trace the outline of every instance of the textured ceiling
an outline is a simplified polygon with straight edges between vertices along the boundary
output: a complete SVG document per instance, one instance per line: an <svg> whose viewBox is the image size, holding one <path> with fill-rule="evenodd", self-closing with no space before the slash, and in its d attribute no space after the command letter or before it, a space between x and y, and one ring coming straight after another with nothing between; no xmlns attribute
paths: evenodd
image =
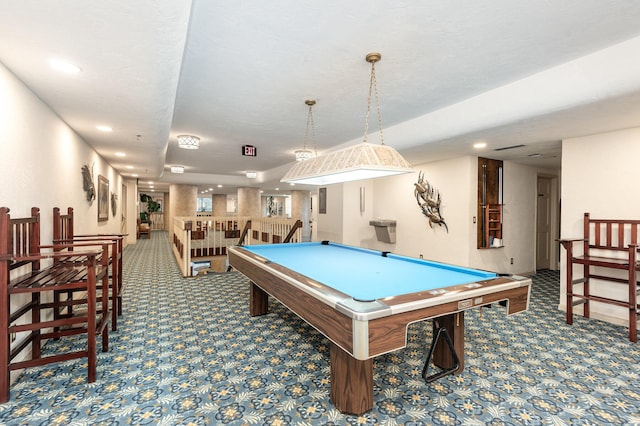
<svg viewBox="0 0 640 426"><path fill-rule="evenodd" d="M568 0L559 3L542 0L373 1L365 0L314 2L310 1L112 0L107 2L22 0L0 2L0 60L123 175L139 175L143 189L146 181L190 183L224 192L241 185L259 186L267 191L286 190L278 181L293 161L293 152L304 144L307 113L306 98L318 100L313 109L319 153L362 140L364 130L370 66L363 60L368 52L381 51L383 60L376 65L385 143L398 149L413 164L461 155L480 155L546 167L559 167L561 139L640 125L640 1ZM53 57L65 58L81 67L83 72L73 76L55 74L46 63ZM177 134L199 135L202 147L195 152L176 148ZM240 155L243 143L258 147L257 159ZM178 176L168 172L171 165L185 165L186 173ZM479 153L470 147L477 140L486 140L488 147ZM114 132L101 134L94 126L108 123ZM245 171L258 171L258 180L247 180ZM493 149L521 144L525 147L504 151ZM126 158L115 157L117 151L127 152ZM371 129L377 128L374 114Z"/></svg>

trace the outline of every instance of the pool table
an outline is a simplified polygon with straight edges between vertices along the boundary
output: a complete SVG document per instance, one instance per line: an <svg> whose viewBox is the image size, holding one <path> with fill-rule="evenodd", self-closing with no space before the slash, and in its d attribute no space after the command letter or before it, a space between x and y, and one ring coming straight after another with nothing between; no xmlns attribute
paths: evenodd
<svg viewBox="0 0 640 426"><path fill-rule="evenodd" d="M434 324L447 330L461 364L460 371L464 365L464 310L506 300L508 315L528 309L531 280L521 276L501 276L495 273L324 241L314 242L230 247L228 251L229 264L250 279L249 313L253 316L266 314L268 310L268 295L273 296L330 340L330 397L336 408L345 413L361 414L373 408L373 357L406 347L408 324L434 318ZM444 368L450 367L453 361L451 352L443 343L435 348L433 359L435 365Z"/></svg>

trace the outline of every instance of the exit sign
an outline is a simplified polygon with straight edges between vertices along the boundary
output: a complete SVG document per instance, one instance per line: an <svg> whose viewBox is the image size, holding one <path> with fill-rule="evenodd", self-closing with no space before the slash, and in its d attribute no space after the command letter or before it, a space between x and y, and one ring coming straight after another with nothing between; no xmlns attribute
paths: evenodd
<svg viewBox="0 0 640 426"><path fill-rule="evenodd" d="M243 145L242 148L242 155L245 156L253 156L253 157L257 156L257 149L255 146L249 145Z"/></svg>

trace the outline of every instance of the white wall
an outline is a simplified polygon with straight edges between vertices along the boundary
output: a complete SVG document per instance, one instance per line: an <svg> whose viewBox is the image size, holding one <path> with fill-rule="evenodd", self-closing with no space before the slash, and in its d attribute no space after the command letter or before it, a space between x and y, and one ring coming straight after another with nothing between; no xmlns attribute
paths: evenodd
<svg viewBox="0 0 640 426"><path fill-rule="evenodd" d="M422 256L428 259L500 272L524 274L535 272L535 241L536 187L537 171L532 168L505 161L505 179L504 248L477 250L477 226L473 220L477 213L477 157L461 157L453 159L418 165L413 167L424 174L424 178L441 194L441 213L447 224L448 230L435 224L431 227L428 220L422 213L414 195L414 185L418 179L418 173L408 174L371 180L327 186L327 215L318 215L319 233L318 240L326 239L347 244L387 251L414 257ZM388 219L397 221L395 244L381 242L377 240L374 227L368 224L371 219ZM360 187L365 188L365 212L360 212Z"/></svg>
<svg viewBox="0 0 640 426"><path fill-rule="evenodd" d="M343 195L343 237L342 242L346 244L363 247L377 248L381 250L388 250L387 244L377 241L374 228L369 223L369 221L377 218L374 214L375 199L374 180L365 180L346 183L342 185ZM361 210L361 197L363 197L363 205Z"/></svg>
<svg viewBox="0 0 640 426"><path fill-rule="evenodd" d="M41 211L41 241L45 244L50 244L52 237L52 209L57 206L64 210L73 206L75 214L74 231L79 234L120 232L122 178L58 116L9 71L0 64L0 156L2 163L0 170L0 180L4 183L0 189L0 205L11 208L11 217L24 217L29 215L31 207L39 207ZM81 172L82 165L93 166L95 191L99 174L109 179L110 191L119 195L118 209L114 217L109 210L109 221L97 222L97 199L90 204L86 200Z"/></svg>
<svg viewBox="0 0 640 426"><path fill-rule="evenodd" d="M402 255L417 257L422 254L424 258L462 265L468 265L469 257L469 249L467 242L471 240L472 225L472 216L474 216L475 198L475 182L471 172L477 173L477 164L473 157L462 157L454 159L413 166L416 173L375 180L375 218L397 220L397 242L394 247L386 243L386 249ZM430 227L428 218L423 215L415 196L414 189L420 172L424 174L424 179L441 194L441 205L440 212L446 223L448 228L434 224Z"/></svg>
<svg viewBox="0 0 640 426"><path fill-rule="evenodd" d="M317 229L317 241L323 241L325 240L342 243L343 242L343 220L344 216L343 209L343 185L338 184L327 186L326 201L326 214L319 213L319 206L318 204Z"/></svg>
<svg viewBox="0 0 640 426"><path fill-rule="evenodd" d="M608 133L563 140L562 165L562 188L561 237L566 238L583 236L583 214L588 211L593 218L614 219L640 219L640 197L638 189L638 171L640 155L640 127ZM623 308L591 302L591 316L620 324L626 324L628 320L627 311ZM613 283L601 282L592 286L594 294L606 294L610 297L626 300L626 286ZM560 309L565 309L565 285L566 251L561 249L561 286ZM577 267L574 272L579 277L580 272Z"/></svg>
<svg viewBox="0 0 640 426"><path fill-rule="evenodd" d="M0 205L10 208L11 217L29 217L31 207L39 207L41 215L41 243L51 245L53 229L53 208L58 207L65 211L69 206L74 208L74 230L75 234L116 233L121 232L122 204L122 177L108 164L44 103L0 63L0 158L2 162L0 169ZM109 192L115 192L118 196L117 213L113 216L109 205L109 221L97 222L97 186L98 174L107 178L110 185ZM86 199L81 171L83 165L93 166L96 199L90 204ZM136 190L128 184L128 215L135 206ZM128 223L129 240L135 242L135 215ZM10 310L14 310L28 299L28 294L21 299L13 297ZM19 372L15 371L10 377L15 378ZM25 356L21 354L16 358L21 360Z"/></svg>

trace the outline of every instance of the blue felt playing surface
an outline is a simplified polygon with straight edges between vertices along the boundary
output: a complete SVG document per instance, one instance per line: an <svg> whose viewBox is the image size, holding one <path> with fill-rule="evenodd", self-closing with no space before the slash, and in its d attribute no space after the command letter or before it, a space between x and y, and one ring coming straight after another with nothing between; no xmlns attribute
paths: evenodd
<svg viewBox="0 0 640 426"><path fill-rule="evenodd" d="M244 248L271 261L322 283L339 291L349 295L358 300L372 300L404 294L436 289L488 279L496 277L495 273L490 272L390 254L385 258L377 251L331 243L327 246L317 241L308 243L298 243L248 246Z"/></svg>

